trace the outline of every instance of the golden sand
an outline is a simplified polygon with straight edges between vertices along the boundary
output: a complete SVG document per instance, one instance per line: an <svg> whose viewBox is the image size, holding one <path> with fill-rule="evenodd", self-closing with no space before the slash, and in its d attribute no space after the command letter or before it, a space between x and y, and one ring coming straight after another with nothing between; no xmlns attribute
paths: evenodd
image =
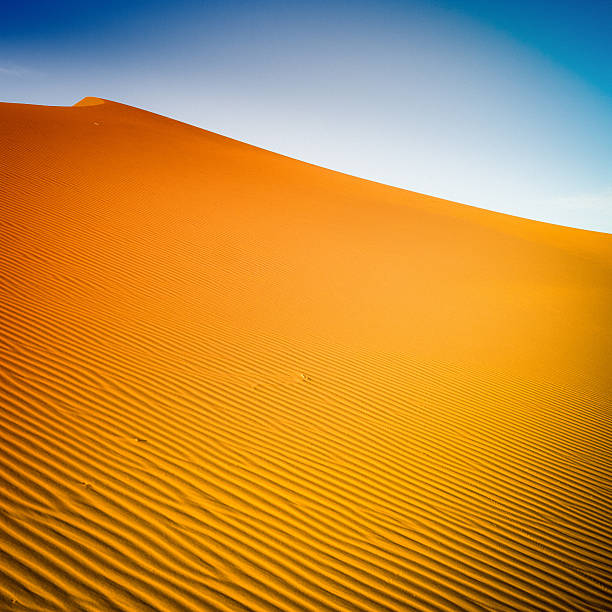
<svg viewBox="0 0 612 612"><path fill-rule="evenodd" d="M612 236L516 218L393 188L306 164L131 107L89 97L75 108L0 104L1 173L0 298L0 530L2 611L403 610L612 610L612 518L610 409L612 405Z"/></svg>

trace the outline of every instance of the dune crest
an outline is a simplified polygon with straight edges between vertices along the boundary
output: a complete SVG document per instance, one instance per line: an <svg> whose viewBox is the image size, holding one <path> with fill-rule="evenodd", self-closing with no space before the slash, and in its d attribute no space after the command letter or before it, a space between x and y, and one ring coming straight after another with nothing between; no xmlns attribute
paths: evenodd
<svg viewBox="0 0 612 612"><path fill-rule="evenodd" d="M74 107L83 106L92 106L99 105L107 103L107 101L103 99L96 97L90 97L88 96L83 98L77 102L73 105Z"/></svg>
<svg viewBox="0 0 612 612"><path fill-rule="evenodd" d="M85 97L75 108L1 104L0 413L1 610L51 611L354 610L588 611L612 609L611 371L612 236L539 223L428 197L319 168L125 105Z"/></svg>

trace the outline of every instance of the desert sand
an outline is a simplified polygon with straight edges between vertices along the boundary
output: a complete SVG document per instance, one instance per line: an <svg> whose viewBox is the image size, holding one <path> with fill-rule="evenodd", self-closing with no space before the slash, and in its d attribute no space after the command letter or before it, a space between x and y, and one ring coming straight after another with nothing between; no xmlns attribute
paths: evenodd
<svg viewBox="0 0 612 612"><path fill-rule="evenodd" d="M612 236L513 217L378 184L304 163L138 109L88 97L73 107L0 104L0 272L0 475L1 611L11 611L421 610L612 610L612 435Z"/></svg>

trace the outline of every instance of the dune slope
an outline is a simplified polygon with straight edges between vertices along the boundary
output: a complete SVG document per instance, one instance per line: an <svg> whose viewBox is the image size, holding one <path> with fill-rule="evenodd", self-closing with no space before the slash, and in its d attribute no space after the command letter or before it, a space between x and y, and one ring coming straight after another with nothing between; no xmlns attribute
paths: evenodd
<svg viewBox="0 0 612 612"><path fill-rule="evenodd" d="M0 442L0 609L37 611L362 610L612 610L611 372L612 236L524 220L384 186L306 164L131 107L89 97L74 108L0 104Z"/></svg>

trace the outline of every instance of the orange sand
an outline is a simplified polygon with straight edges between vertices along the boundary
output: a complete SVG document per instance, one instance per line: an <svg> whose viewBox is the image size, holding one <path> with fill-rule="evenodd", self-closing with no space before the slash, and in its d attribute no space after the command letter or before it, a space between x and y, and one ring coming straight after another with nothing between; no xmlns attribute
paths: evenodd
<svg viewBox="0 0 612 612"><path fill-rule="evenodd" d="M612 237L503 215L369 182L300 162L134 108L89 97L74 108L0 104L1 171L0 460L1 610L41 611L360 610L612 610L611 389Z"/></svg>

